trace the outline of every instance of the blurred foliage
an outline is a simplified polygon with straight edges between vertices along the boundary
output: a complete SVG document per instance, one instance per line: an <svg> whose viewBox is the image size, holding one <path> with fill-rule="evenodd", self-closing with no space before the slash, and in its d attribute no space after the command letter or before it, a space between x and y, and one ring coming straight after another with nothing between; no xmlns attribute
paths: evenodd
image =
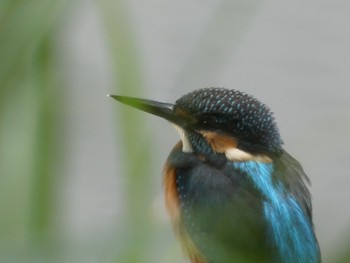
<svg viewBox="0 0 350 263"><path fill-rule="evenodd" d="M350 235L347 230L344 234L345 234L345 238L343 238L343 242L339 242L342 238L339 238L338 244L339 248L335 250L337 251L332 251L333 253L332 252L331 262L338 263L349 263L350 261L350 249L349 251L350 243L350 238L349 240Z"/></svg>
<svg viewBox="0 0 350 263"><path fill-rule="evenodd" d="M48 259L59 262L64 261L62 244L54 237L58 230L55 221L56 212L55 183L60 172L59 166L64 166L59 155L63 153L65 147L61 132L61 125L64 120L64 103L60 103L65 96L64 91L60 86L62 80L56 74L57 70L55 60L56 44L54 40L61 23L74 1L63 0L59 1L39 0L9 0L0 2L0 157L0 172L1 176L0 193L0 210L2 215L0 219L0 261L6 261L10 258L16 261L37 262L40 258L46 263ZM145 143L139 144L140 140L148 144L147 140L143 140L142 118L139 114L122 109L117 113L121 123L121 128L125 138L139 138L139 140L124 140L125 155L139 160L138 165L125 164L128 175L125 179L127 207L122 222L126 222L118 234L116 245L112 250L119 252L115 262L139 262L151 257L150 252L152 225L144 215L149 213L150 193L150 183L144 175L148 170L146 165L149 161ZM105 23L117 77L114 84L120 94L132 91L141 95L142 83L136 49L136 43L132 36L132 32L122 1L100 1L100 10L106 19ZM140 128L135 130L131 123L138 123ZM75 252L63 251L66 256ZM81 248L76 247L76 253L81 252Z"/></svg>
<svg viewBox="0 0 350 263"><path fill-rule="evenodd" d="M128 262L133 263L147 261L151 262L149 254L153 236L155 230L147 216L150 203L152 199L151 194L151 180L144 174L150 174L151 155L149 151L151 143L146 133L144 119L140 113L129 108L125 107L119 107L117 112L119 128L124 139L123 144L119 149L129 162L124 164L127 172L125 180L127 207L124 212L124 220L126 223L119 235L124 237L121 251L115 262ZM115 80L116 94L138 94L138 96L142 96L143 85L141 67L139 61L138 50L133 32L124 1L103 0L99 2L103 16L108 39L109 47L112 57Z"/></svg>
<svg viewBox="0 0 350 263"><path fill-rule="evenodd" d="M52 47L51 38L56 24L68 1L48 1L43 0L15 1L1 1L0 12L0 142L0 172L1 176L0 193L1 197L0 202L1 211L0 224L0 234L3 240L9 240L25 242L46 238L49 234L51 228L52 206L53 199L52 191L54 176L52 172L56 163L55 153L57 148L56 131L58 107L56 102L59 96L59 89L55 88L56 84L52 62Z"/></svg>

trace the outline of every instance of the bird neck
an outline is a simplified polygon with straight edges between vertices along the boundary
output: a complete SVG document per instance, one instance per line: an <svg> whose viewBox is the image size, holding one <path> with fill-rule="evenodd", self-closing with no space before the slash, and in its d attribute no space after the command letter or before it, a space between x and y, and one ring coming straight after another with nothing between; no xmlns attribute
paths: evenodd
<svg viewBox="0 0 350 263"><path fill-rule="evenodd" d="M209 155L215 154L209 143L205 139L202 135L192 130L186 130L178 125L172 124L179 135L182 142L182 151L185 152L200 154Z"/></svg>
<svg viewBox="0 0 350 263"><path fill-rule="evenodd" d="M192 148L193 152L200 154L209 155L213 155L216 153L206 139L199 133L192 131L186 131L186 135L187 139L190 144Z"/></svg>

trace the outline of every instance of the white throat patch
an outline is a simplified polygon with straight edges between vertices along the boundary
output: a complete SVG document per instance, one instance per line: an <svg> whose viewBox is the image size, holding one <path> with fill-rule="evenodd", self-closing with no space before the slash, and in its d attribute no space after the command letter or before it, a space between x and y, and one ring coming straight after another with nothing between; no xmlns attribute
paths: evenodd
<svg viewBox="0 0 350 263"><path fill-rule="evenodd" d="M188 140L187 136L186 138L185 130L179 126L174 124L172 124L175 128L175 129L178 133L181 139L183 147L182 150L184 152L190 153L193 152L193 148L192 147Z"/></svg>

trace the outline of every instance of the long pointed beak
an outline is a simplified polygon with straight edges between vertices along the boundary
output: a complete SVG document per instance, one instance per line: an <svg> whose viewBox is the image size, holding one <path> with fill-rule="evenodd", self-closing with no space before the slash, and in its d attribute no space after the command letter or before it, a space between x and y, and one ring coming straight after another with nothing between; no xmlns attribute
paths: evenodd
<svg viewBox="0 0 350 263"><path fill-rule="evenodd" d="M175 124L182 126L182 127L186 125L186 123L184 119L174 113L173 108L174 104L166 103L150 100L136 98L132 97L113 95L106 95L122 103L138 109L163 118Z"/></svg>

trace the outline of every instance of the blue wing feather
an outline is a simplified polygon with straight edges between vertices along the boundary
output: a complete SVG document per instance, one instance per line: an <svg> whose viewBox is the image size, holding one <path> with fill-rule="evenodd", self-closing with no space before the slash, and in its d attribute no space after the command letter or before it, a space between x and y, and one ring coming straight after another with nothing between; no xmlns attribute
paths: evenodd
<svg viewBox="0 0 350 263"><path fill-rule="evenodd" d="M319 262L319 249L317 241L315 237L311 220L305 212L302 206L294 196L284 186L281 181L273 180L272 176L275 168L273 163L264 163L250 161L246 162L237 162L233 163L234 167L245 172L254 183L257 188L262 192L265 198L264 205L264 214L269 227L270 236L279 252L282 262L291 263L314 263Z"/></svg>
<svg viewBox="0 0 350 263"><path fill-rule="evenodd" d="M193 242L209 263L253 262L298 263L320 263L320 256L318 244L314 234L311 216L311 205L309 193L303 181L304 174L299 164L294 160L292 168L288 168L288 159L293 158L286 154L286 159L274 159L272 164L253 161L239 162L227 161L224 155L217 154L210 157L204 156L197 156L191 153L184 153L179 149L174 149L168 159L169 165L176 170L176 185L180 203L182 223Z"/></svg>

